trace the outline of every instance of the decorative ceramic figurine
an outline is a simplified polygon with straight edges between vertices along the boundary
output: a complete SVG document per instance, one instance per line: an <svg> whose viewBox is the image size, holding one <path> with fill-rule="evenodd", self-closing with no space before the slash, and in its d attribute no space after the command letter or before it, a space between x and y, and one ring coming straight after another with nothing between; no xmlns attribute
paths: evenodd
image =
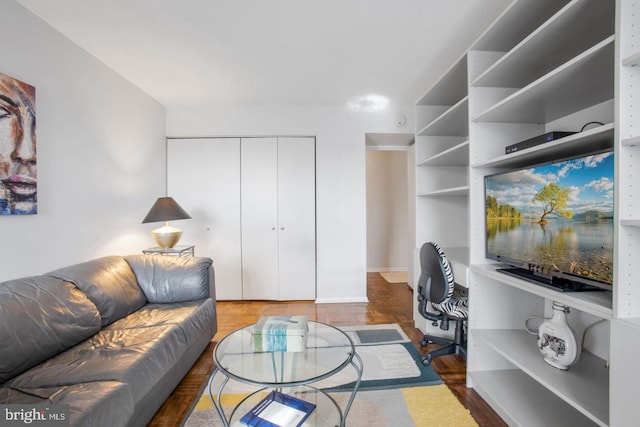
<svg viewBox="0 0 640 427"><path fill-rule="evenodd" d="M567 314L570 308L555 301L553 303L553 314L552 318L545 320L540 326L538 330L538 346L544 357L545 362L558 369L566 370L578 360L580 350L574 334L567 322Z"/></svg>

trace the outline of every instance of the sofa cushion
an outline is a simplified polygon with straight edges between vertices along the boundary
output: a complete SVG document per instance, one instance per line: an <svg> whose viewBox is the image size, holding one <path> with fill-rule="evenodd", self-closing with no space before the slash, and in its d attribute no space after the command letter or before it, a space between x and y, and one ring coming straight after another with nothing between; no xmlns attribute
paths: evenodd
<svg viewBox="0 0 640 427"><path fill-rule="evenodd" d="M72 284L52 277L36 276L0 283L0 384L47 359L81 342L97 333L101 327L100 315L95 305L88 299L86 295Z"/></svg>
<svg viewBox="0 0 640 427"><path fill-rule="evenodd" d="M102 326L105 326L137 310L147 302L144 294L138 285L136 279L127 262L120 256L109 256L52 271L48 275L72 282L79 288L84 291L98 308L102 319Z"/></svg>
<svg viewBox="0 0 640 427"><path fill-rule="evenodd" d="M7 404L21 404L46 405L55 404L68 406L68 427L93 426L125 426L134 413L133 404L130 391L127 384L117 381L98 381L46 388L26 389L22 391L6 387L0 387L0 403Z"/></svg>
<svg viewBox="0 0 640 427"><path fill-rule="evenodd" d="M209 268L213 263L210 258L198 257L194 258L157 255L132 255L125 257L137 279L139 285L142 289L149 303L170 303L197 300L209 297L209 289L211 278Z"/></svg>
<svg viewBox="0 0 640 427"><path fill-rule="evenodd" d="M83 383L110 381L117 381L127 384L130 392L129 397L135 405L145 397L156 385L166 372L179 362L183 353L187 350L187 342L181 329L176 325L164 325L130 329L104 329L85 341L49 359L5 383L5 387L25 392L31 390L67 386Z"/></svg>
<svg viewBox="0 0 640 427"><path fill-rule="evenodd" d="M148 304L133 314L117 321L107 327L106 330L127 329L133 329L152 326L176 325L181 329L186 341L186 345L190 346L196 343L203 334L212 338L217 329L216 307L212 299L191 301L169 304L155 303Z"/></svg>

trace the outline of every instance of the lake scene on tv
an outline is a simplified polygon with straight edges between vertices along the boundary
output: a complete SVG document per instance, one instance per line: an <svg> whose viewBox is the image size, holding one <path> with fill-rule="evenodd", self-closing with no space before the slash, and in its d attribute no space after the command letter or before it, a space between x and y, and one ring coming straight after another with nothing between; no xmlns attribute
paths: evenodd
<svg viewBox="0 0 640 427"><path fill-rule="evenodd" d="M611 284L613 280L613 262L614 164L614 154L610 152L582 157L554 164L539 166L485 177L487 244L487 255L505 257L527 264L534 264L545 269L554 269Z"/></svg>

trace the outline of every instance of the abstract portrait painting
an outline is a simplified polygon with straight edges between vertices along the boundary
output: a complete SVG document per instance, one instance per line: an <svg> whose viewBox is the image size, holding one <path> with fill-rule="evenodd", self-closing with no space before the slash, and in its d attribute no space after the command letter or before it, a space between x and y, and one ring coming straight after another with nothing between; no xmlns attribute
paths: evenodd
<svg viewBox="0 0 640 427"><path fill-rule="evenodd" d="M35 100L35 87L4 74L0 73L0 215L24 215L37 213L36 119Z"/></svg>

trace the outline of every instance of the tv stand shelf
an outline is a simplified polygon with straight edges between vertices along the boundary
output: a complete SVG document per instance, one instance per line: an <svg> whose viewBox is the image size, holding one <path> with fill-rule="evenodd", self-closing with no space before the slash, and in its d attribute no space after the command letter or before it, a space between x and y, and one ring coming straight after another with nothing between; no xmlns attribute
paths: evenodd
<svg viewBox="0 0 640 427"><path fill-rule="evenodd" d="M539 296L549 300L556 301L568 306L604 319L612 319L612 293L608 291L590 292L559 292L531 282L526 280L503 274L497 270L500 268L510 267L503 264L477 264L471 266L471 271L501 283L504 285L519 289L531 294Z"/></svg>
<svg viewBox="0 0 640 427"><path fill-rule="evenodd" d="M581 283L577 281L558 276L540 275L530 270L518 267L514 267L510 268L504 268L498 269L499 272L513 276L513 277L522 278L535 284L537 284L562 292L570 292L601 291L603 290L595 286Z"/></svg>

